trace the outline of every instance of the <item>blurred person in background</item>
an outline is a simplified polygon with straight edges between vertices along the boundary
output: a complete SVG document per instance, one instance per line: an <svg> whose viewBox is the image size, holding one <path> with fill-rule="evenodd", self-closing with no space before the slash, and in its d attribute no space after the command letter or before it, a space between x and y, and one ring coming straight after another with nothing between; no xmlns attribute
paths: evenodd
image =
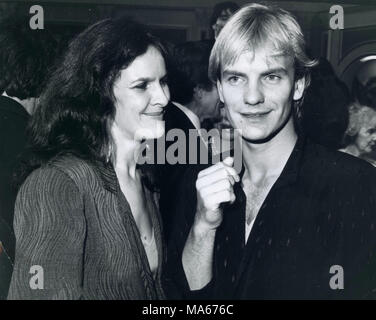
<svg viewBox="0 0 376 320"><path fill-rule="evenodd" d="M372 157L372 153L376 148L376 110L367 106L361 106L358 104L352 104L349 109L350 117L349 124L344 139L344 148L339 150L366 160L375 166L376 166L376 161Z"/></svg>
<svg viewBox="0 0 376 320"><path fill-rule="evenodd" d="M24 180L16 200L14 224L16 239L16 257L8 299L86 299L90 300L119 299L164 299L164 294L161 285L161 267L163 256L162 233L158 205L157 182L152 170L137 163L143 139L153 139L161 137L164 133L163 114L169 99L165 59L166 51L158 39L151 35L145 27L131 20L118 18L102 20L89 27L73 40L57 68L51 75L31 121L29 147L33 155L20 179ZM30 268L35 265L42 266L44 275L43 290L33 290L30 285Z"/></svg>
<svg viewBox="0 0 376 320"><path fill-rule="evenodd" d="M312 68L311 73L311 83L306 91L304 99L301 117L302 119L301 128L305 133L310 138L315 142L333 149L340 149L343 137L348 125L348 106L350 102L350 94L345 84L336 76L330 63L324 58L320 58L318 65Z"/></svg>
<svg viewBox="0 0 376 320"><path fill-rule="evenodd" d="M29 24L29 17L12 15L0 21L0 134L0 267L0 299L5 299L7 295L14 258L14 251L15 241L13 229L13 223L14 207L17 191L12 182L12 176L19 163L21 154L24 150L27 137L25 130L30 117L33 112L39 96L44 86L44 82L49 68L54 60L56 43L52 36L45 30L31 30Z"/></svg>
<svg viewBox="0 0 376 320"><path fill-rule="evenodd" d="M204 121L208 119L214 122L219 119L220 111L218 107L219 99L217 88L208 77L208 65L210 53L212 46L210 42L206 41L196 41L194 42L187 42L176 46L174 50L173 59L173 70L170 76L171 80L170 88L171 90L171 98L176 106L185 112L197 129L199 129Z"/></svg>
<svg viewBox="0 0 376 320"><path fill-rule="evenodd" d="M347 110L349 118L349 121L347 129L343 137L342 144L340 151L345 152L366 160L374 165L376 164L376 148L374 147L375 141L375 132L376 96L376 60L371 60L362 63L357 73L354 77L352 85L352 101L348 106Z"/></svg>
<svg viewBox="0 0 376 320"><path fill-rule="evenodd" d="M220 32L226 23L233 14L239 9L239 5L234 2L229 1L227 2L223 2L219 3L214 6L212 15L210 20L210 24L213 31L214 39L218 39L217 38Z"/></svg>
<svg viewBox="0 0 376 320"><path fill-rule="evenodd" d="M376 109L376 60L370 60L362 63L358 71L354 77L352 85L352 98L354 103L367 106Z"/></svg>

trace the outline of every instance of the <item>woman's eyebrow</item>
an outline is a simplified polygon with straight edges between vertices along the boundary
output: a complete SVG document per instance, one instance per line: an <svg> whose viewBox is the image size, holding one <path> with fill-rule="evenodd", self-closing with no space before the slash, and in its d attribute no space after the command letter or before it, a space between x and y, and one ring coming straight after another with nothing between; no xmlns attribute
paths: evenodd
<svg viewBox="0 0 376 320"><path fill-rule="evenodd" d="M137 78L131 81L130 84L132 84L136 82L151 82L155 80L157 78L153 77L139 77L141 78ZM160 77L160 79L164 79L168 76L166 72L164 75Z"/></svg>
<svg viewBox="0 0 376 320"><path fill-rule="evenodd" d="M131 80L131 84L135 83L136 82L148 82L153 81L153 78L147 77L141 77L136 79L132 81Z"/></svg>

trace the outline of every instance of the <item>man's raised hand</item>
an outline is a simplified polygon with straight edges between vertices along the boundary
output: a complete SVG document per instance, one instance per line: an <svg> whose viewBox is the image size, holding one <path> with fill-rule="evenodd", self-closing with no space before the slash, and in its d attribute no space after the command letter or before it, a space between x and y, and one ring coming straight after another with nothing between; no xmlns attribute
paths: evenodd
<svg viewBox="0 0 376 320"><path fill-rule="evenodd" d="M234 162L233 158L229 157L222 161L200 172L196 181L197 199L197 207L195 221L195 227L205 231L216 229L222 223L222 213L221 204L226 203L233 203L235 200L235 195L233 189L235 182L239 182L240 179L236 171L233 167Z"/></svg>

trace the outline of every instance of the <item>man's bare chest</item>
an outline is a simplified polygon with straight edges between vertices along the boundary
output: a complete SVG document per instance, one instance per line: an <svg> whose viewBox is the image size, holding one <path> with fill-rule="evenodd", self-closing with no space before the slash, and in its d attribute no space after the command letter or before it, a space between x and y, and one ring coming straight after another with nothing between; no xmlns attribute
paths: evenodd
<svg viewBox="0 0 376 320"><path fill-rule="evenodd" d="M271 177L264 180L257 184L253 183L248 180L243 181L243 190L245 194L246 198L246 222L248 226L256 217L260 209L271 189L277 178L278 177Z"/></svg>

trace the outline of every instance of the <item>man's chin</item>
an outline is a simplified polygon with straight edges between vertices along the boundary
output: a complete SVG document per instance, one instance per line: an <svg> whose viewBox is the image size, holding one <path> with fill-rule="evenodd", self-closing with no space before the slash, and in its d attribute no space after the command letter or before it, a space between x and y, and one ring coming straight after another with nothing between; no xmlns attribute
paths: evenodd
<svg viewBox="0 0 376 320"><path fill-rule="evenodd" d="M267 132L260 130L252 130L244 131L244 128L242 131L242 139L246 142L248 142L254 144L261 144L270 141L273 137L274 135L268 132Z"/></svg>
<svg viewBox="0 0 376 320"><path fill-rule="evenodd" d="M252 136L248 135L246 136L242 136L243 140L249 143L256 144L262 144L267 142L271 140L273 137L272 135L266 136Z"/></svg>

